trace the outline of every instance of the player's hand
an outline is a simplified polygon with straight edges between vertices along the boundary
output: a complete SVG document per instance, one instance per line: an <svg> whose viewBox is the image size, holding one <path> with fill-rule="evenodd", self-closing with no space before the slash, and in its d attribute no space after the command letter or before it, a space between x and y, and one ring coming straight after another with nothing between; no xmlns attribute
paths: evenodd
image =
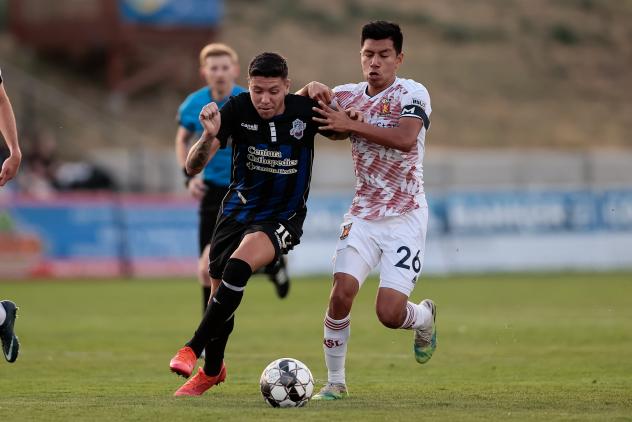
<svg viewBox="0 0 632 422"><path fill-rule="evenodd" d="M308 96L312 99L323 102L329 105L334 97L333 91L326 85L316 81L308 83Z"/></svg>
<svg viewBox="0 0 632 422"><path fill-rule="evenodd" d="M193 177L189 182L187 188L190 194L197 200L201 200L205 193L207 188L203 181L200 177Z"/></svg>
<svg viewBox="0 0 632 422"><path fill-rule="evenodd" d="M199 120L203 127L206 133L210 137L215 137L219 131L221 124L221 117L217 103L211 102L203 107L199 115Z"/></svg>
<svg viewBox="0 0 632 422"><path fill-rule="evenodd" d="M350 119L360 122L364 122L364 116L362 112L352 107L349 108L345 110L345 112Z"/></svg>
<svg viewBox="0 0 632 422"><path fill-rule="evenodd" d="M0 171L0 186L4 186L7 182L14 178L17 173L19 167L21 162L21 155L11 155L3 162L2 167Z"/></svg>
<svg viewBox="0 0 632 422"><path fill-rule="evenodd" d="M352 120L346 111L338 111L329 106L322 101L319 101L319 107L313 107L313 111L317 112L322 117L313 117L312 120L323 125L319 127L319 130L324 131L328 130L341 133L350 132L350 123Z"/></svg>

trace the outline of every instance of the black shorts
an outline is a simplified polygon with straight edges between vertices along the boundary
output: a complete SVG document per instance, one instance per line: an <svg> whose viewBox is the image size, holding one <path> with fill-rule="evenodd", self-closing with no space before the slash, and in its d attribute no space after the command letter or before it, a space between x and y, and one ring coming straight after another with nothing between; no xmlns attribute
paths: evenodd
<svg viewBox="0 0 632 422"><path fill-rule="evenodd" d="M200 203L199 212L199 225L198 229L199 251L200 257L207 245L210 244L215 227L219 212L221 207L221 203L226 193L228 188L217 186L209 182L205 182L206 188L207 189Z"/></svg>
<svg viewBox="0 0 632 422"><path fill-rule="evenodd" d="M300 238L302 234L302 227L297 227L288 221L270 221L258 222L250 224L243 224L230 217L219 215L211 243L209 271L211 278L217 279L221 279L226 263L233 253L238 247L245 235L255 232L264 232L270 239L275 249L275 257L273 262L277 260L282 254L286 254L297 245L300 243Z"/></svg>

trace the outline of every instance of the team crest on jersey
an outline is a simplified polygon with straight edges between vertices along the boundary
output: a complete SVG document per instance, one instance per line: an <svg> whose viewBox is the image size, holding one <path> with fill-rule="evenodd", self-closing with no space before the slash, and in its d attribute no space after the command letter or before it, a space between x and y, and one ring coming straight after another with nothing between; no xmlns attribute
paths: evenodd
<svg viewBox="0 0 632 422"><path fill-rule="evenodd" d="M300 140L303 136L305 128L306 130L307 125L306 123L299 119L297 119L293 121L293 125L291 130L290 131L290 135L294 137L298 140Z"/></svg>
<svg viewBox="0 0 632 422"><path fill-rule="evenodd" d="M343 240L347 238L350 232L352 226L352 222L348 224L343 226L341 235L340 236L340 240Z"/></svg>
<svg viewBox="0 0 632 422"><path fill-rule="evenodd" d="M391 113L391 100L390 98L386 98L381 100L380 107L379 115L383 116L392 114Z"/></svg>

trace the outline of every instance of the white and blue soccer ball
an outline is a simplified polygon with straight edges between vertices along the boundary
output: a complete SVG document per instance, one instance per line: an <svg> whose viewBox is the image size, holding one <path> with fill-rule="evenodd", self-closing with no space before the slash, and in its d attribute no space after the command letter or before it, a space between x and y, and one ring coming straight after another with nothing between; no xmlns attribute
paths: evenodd
<svg viewBox="0 0 632 422"><path fill-rule="evenodd" d="M264 400L273 407L302 407L307 403L313 394L314 386L314 381L311 372L305 364L298 360L291 358L281 358L272 362L264 369L260 379L260 387Z"/></svg>

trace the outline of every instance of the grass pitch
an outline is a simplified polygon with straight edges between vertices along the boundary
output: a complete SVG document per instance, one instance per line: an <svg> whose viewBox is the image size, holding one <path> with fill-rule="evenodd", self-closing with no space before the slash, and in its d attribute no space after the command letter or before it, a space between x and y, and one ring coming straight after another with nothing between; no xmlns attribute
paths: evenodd
<svg viewBox="0 0 632 422"><path fill-rule="evenodd" d="M175 398L171 395L184 381L168 371L168 360L195 330L201 310L199 289L192 280L1 283L0 298L13 298L21 307L16 329L23 346L17 363L0 362L0 411L2 421L132 420L136 421L219 420L225 421L294 419L300 421L345 420L632 420L632 273L558 275L503 275L441 278L423 277L412 296L415 301L431 296L438 305L438 348L432 360L422 367L413 360L411 332L385 329L376 319L373 306L377 283L374 278L365 284L352 311L352 329L347 366L347 381L352 397L341 402L311 402L302 409L272 409L264 403L257 388L260 374L269 361L286 356L300 359L310 367L319 386L327 379L321 346L322 322L331 281L326 277L295 280L287 300L277 300L271 284L259 276L250 281L227 352L228 381L199 398Z"/></svg>

